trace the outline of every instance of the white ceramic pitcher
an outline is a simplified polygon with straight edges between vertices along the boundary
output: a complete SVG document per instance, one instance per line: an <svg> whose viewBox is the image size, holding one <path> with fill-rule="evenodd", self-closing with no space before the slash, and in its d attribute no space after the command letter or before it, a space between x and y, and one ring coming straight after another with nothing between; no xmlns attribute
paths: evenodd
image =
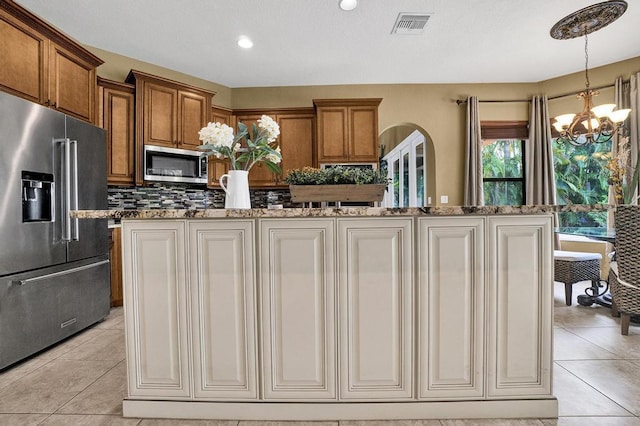
<svg viewBox="0 0 640 426"><path fill-rule="evenodd" d="M219 180L221 187L226 192L225 201L225 209L250 209L251 207L248 180L248 171L242 170L231 170L226 174L222 175Z"/></svg>

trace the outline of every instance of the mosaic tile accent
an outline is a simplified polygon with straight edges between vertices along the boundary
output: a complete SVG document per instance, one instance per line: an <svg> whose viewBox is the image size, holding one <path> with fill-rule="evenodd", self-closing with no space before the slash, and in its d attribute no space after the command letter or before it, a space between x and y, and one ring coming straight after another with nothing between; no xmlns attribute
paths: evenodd
<svg viewBox="0 0 640 426"><path fill-rule="evenodd" d="M175 184L154 184L149 186L129 187L109 186L108 191L108 210L137 210L160 209L224 209L225 194L223 190ZM283 205L283 207L294 207L300 204L291 203L289 189L256 189L250 191L252 207L257 208L266 208L270 205Z"/></svg>

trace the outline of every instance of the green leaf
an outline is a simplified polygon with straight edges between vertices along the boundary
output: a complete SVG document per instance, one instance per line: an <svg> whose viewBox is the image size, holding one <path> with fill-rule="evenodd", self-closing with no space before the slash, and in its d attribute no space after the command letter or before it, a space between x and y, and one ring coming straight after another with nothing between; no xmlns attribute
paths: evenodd
<svg viewBox="0 0 640 426"><path fill-rule="evenodd" d="M269 170L274 173L278 175L281 175L282 172L280 167L277 165L269 161L264 161L264 163Z"/></svg>

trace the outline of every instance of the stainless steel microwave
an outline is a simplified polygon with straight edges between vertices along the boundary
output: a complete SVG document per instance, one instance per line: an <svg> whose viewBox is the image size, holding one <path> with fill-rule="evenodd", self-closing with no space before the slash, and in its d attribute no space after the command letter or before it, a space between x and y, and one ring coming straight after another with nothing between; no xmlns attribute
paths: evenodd
<svg viewBox="0 0 640 426"><path fill-rule="evenodd" d="M148 145L144 145L144 179L148 181L207 184L207 172L208 162L207 157L196 151Z"/></svg>

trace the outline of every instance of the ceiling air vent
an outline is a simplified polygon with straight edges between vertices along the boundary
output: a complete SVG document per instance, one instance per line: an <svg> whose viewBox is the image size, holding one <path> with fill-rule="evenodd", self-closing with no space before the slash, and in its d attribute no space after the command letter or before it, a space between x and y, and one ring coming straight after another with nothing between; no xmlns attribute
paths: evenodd
<svg viewBox="0 0 640 426"><path fill-rule="evenodd" d="M420 14L400 13L391 32L392 34L411 35L418 35L423 33L426 24L430 17L430 15L424 14Z"/></svg>

